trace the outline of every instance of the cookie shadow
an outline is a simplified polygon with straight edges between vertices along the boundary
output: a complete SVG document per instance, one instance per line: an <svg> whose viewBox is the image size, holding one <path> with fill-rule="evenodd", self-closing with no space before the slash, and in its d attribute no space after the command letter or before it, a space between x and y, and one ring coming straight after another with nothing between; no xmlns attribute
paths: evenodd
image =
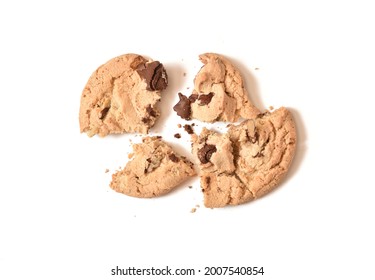
<svg viewBox="0 0 375 280"><path fill-rule="evenodd" d="M187 70L181 64L173 63L163 63L164 66L167 72L168 78L168 87L162 93L161 100L158 107L161 114L155 124L151 130L151 132L156 133L161 133L166 126L166 121L174 112L172 108L177 102L178 97L177 93L182 90L183 86L186 81L184 74Z"/></svg>
<svg viewBox="0 0 375 280"><path fill-rule="evenodd" d="M253 105L259 109L260 111L264 111L265 107L261 98L259 87L259 85L256 78L252 72L251 72L247 66L246 66L240 61L234 58L229 56L224 56L226 57L231 61L234 66L238 69L242 77L244 82L244 86L247 91L248 95L248 97Z"/></svg>
<svg viewBox="0 0 375 280"><path fill-rule="evenodd" d="M292 113L293 117L296 127L297 140L297 144L295 153L294 158L290 166L289 170L284 179L282 184L286 183L289 179L293 177L298 171L304 159L307 149L307 144L306 146L307 138L307 134L305 126L301 115L298 110L292 108L288 108L288 110Z"/></svg>

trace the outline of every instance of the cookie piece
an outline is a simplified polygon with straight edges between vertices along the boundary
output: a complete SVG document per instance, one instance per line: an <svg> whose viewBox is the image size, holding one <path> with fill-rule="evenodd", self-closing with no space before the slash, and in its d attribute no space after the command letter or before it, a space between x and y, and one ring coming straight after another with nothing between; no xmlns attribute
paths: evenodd
<svg viewBox="0 0 375 280"><path fill-rule="evenodd" d="M193 154L195 155L201 171L200 178L202 190L204 194L204 203L206 207L214 208L217 207L222 207L229 204L234 205L240 204L252 200L253 196L246 186L237 178L235 172L236 168L232 142L227 134L220 134L204 128L199 136L194 135L192 136L193 144Z"/></svg>
<svg viewBox="0 0 375 280"><path fill-rule="evenodd" d="M296 144L296 134L295 125L291 113L283 107L273 112L262 114L258 118L247 120L238 125L231 125L226 135L203 129L199 137L193 135L193 153L199 163L201 174L201 186L204 193L204 202L206 207L222 207L228 205L236 205L247 202L262 196L276 187L287 172L294 155Z"/></svg>
<svg viewBox="0 0 375 280"><path fill-rule="evenodd" d="M80 128L80 132L86 132L90 137L96 134L103 137L109 134L115 134L129 132L147 133L149 129L154 125L155 121L160 114L158 110L155 106L161 97L161 91L165 89L168 83L167 74L161 62L148 60L141 56L136 54L126 54L121 56L114 58L98 68L90 77L82 93L79 116Z"/></svg>
<svg viewBox="0 0 375 280"><path fill-rule="evenodd" d="M185 119L197 119L206 122L224 121L231 122L238 121L240 117L247 119L256 118L260 112L250 101L246 92L242 78L239 71L231 64L229 60L215 53L206 53L199 56L204 65L197 74L194 81L194 89L191 95L187 97L179 93L179 101L173 108L179 116Z"/></svg>
<svg viewBox="0 0 375 280"><path fill-rule="evenodd" d="M184 181L190 177L196 175L193 165L189 160L173 151L171 147L161 140L161 137L145 137L142 143L133 145L134 153L134 158L126 165L124 169L112 175L112 181L109 186L116 191L134 197L147 198L159 196L167 193Z"/></svg>

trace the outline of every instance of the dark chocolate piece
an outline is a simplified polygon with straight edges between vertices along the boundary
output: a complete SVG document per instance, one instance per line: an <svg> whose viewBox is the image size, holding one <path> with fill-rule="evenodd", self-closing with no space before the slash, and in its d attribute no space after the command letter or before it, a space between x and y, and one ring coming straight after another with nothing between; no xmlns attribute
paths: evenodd
<svg viewBox="0 0 375 280"><path fill-rule="evenodd" d="M106 108L102 109L99 115L99 119L103 120L106 116L110 108L111 107L104 107Z"/></svg>
<svg viewBox="0 0 375 280"><path fill-rule="evenodd" d="M199 105L204 106L204 105L208 105L211 101L213 96L214 96L214 93L212 92L208 93L210 94L205 95L203 94L198 97L199 102L200 101Z"/></svg>
<svg viewBox="0 0 375 280"><path fill-rule="evenodd" d="M146 124L149 124L151 120L152 119L148 118L144 117L143 119L142 117L142 122Z"/></svg>
<svg viewBox="0 0 375 280"><path fill-rule="evenodd" d="M148 105L148 107L146 109L147 113L151 116L153 117L157 117L156 111L150 106L152 105Z"/></svg>
<svg viewBox="0 0 375 280"><path fill-rule="evenodd" d="M205 143L204 147L198 150L198 157L202 164L205 164L209 162L212 155L214 153L218 150L216 148L214 145L206 144Z"/></svg>
<svg viewBox="0 0 375 280"><path fill-rule="evenodd" d="M184 119L189 120L190 118L191 112L190 101L187 97L180 93L178 93L179 99L180 99L178 103L173 107L173 110L176 111L177 115Z"/></svg>
<svg viewBox="0 0 375 280"><path fill-rule="evenodd" d="M170 160L176 163L179 162L179 158L174 154L170 154L169 157Z"/></svg>
<svg viewBox="0 0 375 280"><path fill-rule="evenodd" d="M193 129L190 125L187 124L185 125L184 126L185 131L189 134L194 134L194 130Z"/></svg>
<svg viewBox="0 0 375 280"><path fill-rule="evenodd" d="M168 79L167 74L162 64L158 61L153 61L153 62L142 64L139 65L136 71L139 74L141 78L145 80L147 85L146 89L150 91L158 90L162 90L166 88L168 84Z"/></svg>
<svg viewBox="0 0 375 280"><path fill-rule="evenodd" d="M198 99L198 94L191 94L188 99L189 99L190 102L193 103Z"/></svg>

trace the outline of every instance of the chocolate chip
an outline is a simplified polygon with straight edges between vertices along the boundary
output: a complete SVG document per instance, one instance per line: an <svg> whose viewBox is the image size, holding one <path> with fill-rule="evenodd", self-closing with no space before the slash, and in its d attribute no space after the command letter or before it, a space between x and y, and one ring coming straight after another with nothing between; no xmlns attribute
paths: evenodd
<svg viewBox="0 0 375 280"><path fill-rule="evenodd" d="M194 134L194 130L193 129L190 125L187 124L185 125L184 126L185 131L189 134Z"/></svg>
<svg viewBox="0 0 375 280"><path fill-rule="evenodd" d="M101 120L105 118L110 108L111 107L107 107L103 109L102 109L99 115L99 119L101 119Z"/></svg>
<svg viewBox="0 0 375 280"><path fill-rule="evenodd" d="M156 169L157 168L161 165L162 158L157 155L154 155L150 158L146 159L147 163L145 167L144 173L149 173Z"/></svg>
<svg viewBox="0 0 375 280"><path fill-rule="evenodd" d="M146 111L150 116L155 117L157 116L156 111L150 106L152 105L148 105L148 107L146 107Z"/></svg>
<svg viewBox="0 0 375 280"><path fill-rule="evenodd" d="M181 135L178 133L177 133L173 135L175 136L174 137L179 139L180 137L181 139Z"/></svg>
<svg viewBox="0 0 375 280"><path fill-rule="evenodd" d="M204 147L198 150L198 157L202 164L205 164L209 162L212 155L214 153L217 151L216 147L213 145L205 144Z"/></svg>
<svg viewBox="0 0 375 280"><path fill-rule="evenodd" d="M210 94L205 95L203 94L198 97L199 102L200 101L199 105L204 106L204 105L208 105L211 101L213 96L214 96L214 93L212 92L208 93Z"/></svg>
<svg viewBox="0 0 375 280"><path fill-rule="evenodd" d="M193 103L198 99L198 94L192 94L189 96L189 100L192 104Z"/></svg>
<svg viewBox="0 0 375 280"><path fill-rule="evenodd" d="M165 69L162 64L159 64L155 71L154 77L153 78L151 82L152 87L150 88L153 88L157 90L162 90L166 89L168 84L167 75Z"/></svg>
<svg viewBox="0 0 375 280"><path fill-rule="evenodd" d="M149 118L144 117L143 119L142 117L142 122L146 124L150 123L151 119Z"/></svg>
<svg viewBox="0 0 375 280"><path fill-rule="evenodd" d="M191 112L190 101L187 97L180 93L178 93L179 98L179 102L173 107L173 110L176 111L177 115L184 119L189 120L190 118Z"/></svg>
<svg viewBox="0 0 375 280"><path fill-rule="evenodd" d="M150 91L158 90L162 90L166 88L168 84L168 79L167 74L162 64L158 61L153 61L153 62L142 64L139 65L136 71L139 74L141 78L145 80L147 85L146 89Z"/></svg>
<svg viewBox="0 0 375 280"><path fill-rule="evenodd" d="M179 158L174 154L170 154L169 157L170 160L176 163L179 162Z"/></svg>

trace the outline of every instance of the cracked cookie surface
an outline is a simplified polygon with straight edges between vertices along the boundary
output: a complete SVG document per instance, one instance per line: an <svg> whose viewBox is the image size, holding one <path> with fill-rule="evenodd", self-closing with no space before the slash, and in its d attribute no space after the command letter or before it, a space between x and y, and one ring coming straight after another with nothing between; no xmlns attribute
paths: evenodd
<svg viewBox="0 0 375 280"><path fill-rule="evenodd" d="M193 165L189 160L173 151L171 147L161 140L161 137L145 137L142 143L133 145L134 153L134 158L128 162L124 169L112 175L112 181L109 186L116 191L134 197L149 198L159 196L167 193L190 177L196 175Z"/></svg>
<svg viewBox="0 0 375 280"><path fill-rule="evenodd" d="M201 185L204 196L205 207L222 207L228 205L238 205L260 197L269 192L277 186L287 172L294 155L296 144L296 134L295 125L291 113L283 107L273 112L262 114L258 118L247 120L238 125L231 125L226 135L203 129L199 136L193 136L193 153L199 163L201 174Z"/></svg>
<svg viewBox="0 0 375 280"><path fill-rule="evenodd" d="M239 121L239 118L250 119L255 118L260 112L250 101L240 73L232 64L229 60L220 55L213 53L206 53L199 56L200 59L204 64L194 79L194 89L191 95L187 97L179 93L179 97L180 101L173 108L181 118L188 119L197 119L206 122L224 121L231 122Z"/></svg>
<svg viewBox="0 0 375 280"><path fill-rule="evenodd" d="M96 134L103 137L109 134L115 134L129 132L147 133L149 129L153 126L157 118L160 114L156 106L161 97L161 91L166 88L168 83L167 74L162 64L157 61L150 61L139 55L135 54L126 54L114 58L98 68L90 77L82 93L79 114L80 131L86 133L90 137Z"/></svg>

